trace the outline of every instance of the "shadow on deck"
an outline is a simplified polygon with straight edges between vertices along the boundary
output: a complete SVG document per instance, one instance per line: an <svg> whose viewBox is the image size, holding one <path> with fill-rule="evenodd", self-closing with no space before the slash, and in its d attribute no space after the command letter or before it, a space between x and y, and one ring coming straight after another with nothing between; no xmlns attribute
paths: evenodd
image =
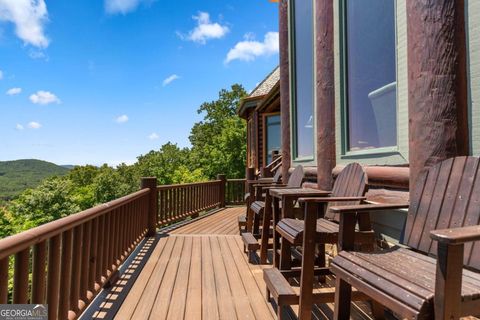
<svg viewBox="0 0 480 320"><path fill-rule="evenodd" d="M275 319L275 307L265 299L265 284L263 280L263 269L272 266L249 264L243 249L243 244L238 234L237 217L244 212L245 207L231 207L182 225L177 228L161 232L154 238L147 238L138 247L136 251L120 270L120 277L114 286L102 292L88 310L82 315L82 319L208 319ZM333 319L333 305L318 305L314 310L314 319ZM370 317L358 307L352 307L352 317L356 319L366 319ZM286 318L296 319L296 306L291 310L287 310Z"/></svg>

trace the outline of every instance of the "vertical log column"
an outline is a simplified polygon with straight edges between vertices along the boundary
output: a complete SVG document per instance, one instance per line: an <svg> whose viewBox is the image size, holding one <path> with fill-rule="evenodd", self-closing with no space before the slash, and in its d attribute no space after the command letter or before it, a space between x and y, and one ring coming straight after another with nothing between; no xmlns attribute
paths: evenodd
<svg viewBox="0 0 480 320"><path fill-rule="evenodd" d="M226 175L224 174L218 174L217 176L217 180L220 180L219 197L220 202L219 206L220 208L224 208L226 205Z"/></svg>
<svg viewBox="0 0 480 320"><path fill-rule="evenodd" d="M290 115L289 66L289 51L288 44L289 46L288 23L288 0L279 0L279 35L280 57L280 98L281 120L282 155L282 179L283 183L287 183L289 174L288 173L291 163L291 152L290 129Z"/></svg>
<svg viewBox="0 0 480 320"><path fill-rule="evenodd" d="M316 34L315 40L316 42L316 89L317 97L316 101L317 139L317 179L318 187L323 190L330 190L332 186L332 171L336 164L335 145L335 99L334 84L335 80L334 67L334 51L333 0L316 0L315 20Z"/></svg>
<svg viewBox="0 0 480 320"><path fill-rule="evenodd" d="M468 134L467 92L466 77L466 54L464 16L464 0L417 0L407 2L408 30L408 62L409 84L409 139L410 185L414 183L419 174L423 169L449 157L468 154L469 147Z"/></svg>
<svg viewBox="0 0 480 320"><path fill-rule="evenodd" d="M141 189L149 188L150 190L149 198L148 215L148 230L146 236L149 237L155 236L156 232L157 221L158 209L158 199L157 182L157 178L153 177L145 177L141 179Z"/></svg>

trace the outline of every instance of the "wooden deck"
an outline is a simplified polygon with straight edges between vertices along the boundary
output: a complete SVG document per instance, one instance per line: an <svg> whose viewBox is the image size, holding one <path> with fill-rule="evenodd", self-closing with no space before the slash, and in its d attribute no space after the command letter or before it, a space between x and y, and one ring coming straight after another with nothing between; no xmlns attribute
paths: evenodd
<svg viewBox="0 0 480 320"><path fill-rule="evenodd" d="M273 319L273 310L266 302L264 296L265 285L263 284L261 267L248 264L246 257L241 250L241 239L237 236L203 236L188 235L184 236L172 236L161 239L137 280L114 319Z"/></svg>
<svg viewBox="0 0 480 320"><path fill-rule="evenodd" d="M245 207L233 207L219 211L219 212L180 227L169 232L169 234L193 234L197 235L201 234L208 235L238 235L238 216L245 213Z"/></svg>
<svg viewBox="0 0 480 320"><path fill-rule="evenodd" d="M268 265L249 264L247 256L243 251L243 244L238 233L237 216L245 211L245 207L235 207L226 209L183 226L167 233L159 234L156 239L150 238L140 247L137 253L121 271L119 280L114 287L104 291L81 318L86 319L203 319L208 320L213 319L276 319L274 306L265 299L265 284L263 280L263 269L272 267ZM329 304L314 308L314 319L331 319L333 315L333 306ZM352 310L352 317L357 320L369 318L367 314L355 306ZM297 306L293 306L291 310L286 311L285 318L296 319Z"/></svg>

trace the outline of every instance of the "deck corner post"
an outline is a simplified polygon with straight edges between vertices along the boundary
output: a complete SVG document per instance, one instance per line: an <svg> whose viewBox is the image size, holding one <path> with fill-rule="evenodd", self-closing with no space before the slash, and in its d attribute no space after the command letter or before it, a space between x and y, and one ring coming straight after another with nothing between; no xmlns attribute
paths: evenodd
<svg viewBox="0 0 480 320"><path fill-rule="evenodd" d="M219 207L221 208L225 208L226 204L226 175L224 174L218 174L217 176L217 180L220 180L219 197Z"/></svg>
<svg viewBox="0 0 480 320"><path fill-rule="evenodd" d="M153 237L156 233L157 218L158 210L158 200L157 181L157 177L141 177L141 189L146 189L146 188L150 189L148 204L148 215L147 226L148 230L146 236L147 237Z"/></svg>

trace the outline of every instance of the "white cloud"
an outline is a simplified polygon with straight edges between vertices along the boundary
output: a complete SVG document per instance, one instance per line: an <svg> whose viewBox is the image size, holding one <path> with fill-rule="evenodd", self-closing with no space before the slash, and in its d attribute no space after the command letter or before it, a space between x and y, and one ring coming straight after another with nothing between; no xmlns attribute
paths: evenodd
<svg viewBox="0 0 480 320"><path fill-rule="evenodd" d="M268 32L265 36L263 42L256 41L252 39L252 35L248 33L245 37L245 40L237 43L234 48L230 49L225 60L225 64L235 60L248 61L252 61L261 56L267 56L275 54L279 52L279 32Z"/></svg>
<svg viewBox="0 0 480 320"><path fill-rule="evenodd" d="M180 77L178 75L174 74L170 76L165 79L162 84L164 87L168 85L172 82L178 79L180 79Z"/></svg>
<svg viewBox="0 0 480 320"><path fill-rule="evenodd" d="M118 123L120 123L120 124L128 122L129 119L127 115L120 115L122 116L118 116L115 121Z"/></svg>
<svg viewBox="0 0 480 320"><path fill-rule="evenodd" d="M49 40L44 33L44 26L48 19L48 11L44 0L0 0L0 21L12 22L15 26L15 34L26 44L41 48L46 48L49 44Z"/></svg>
<svg viewBox="0 0 480 320"><path fill-rule="evenodd" d="M0 80L4 79L3 78L3 72L4 71L0 70Z"/></svg>
<svg viewBox="0 0 480 320"><path fill-rule="evenodd" d="M145 2L147 0L106 0L104 1L105 7L105 9L108 14L115 14L119 13L124 14L134 11L139 5L141 2Z"/></svg>
<svg viewBox="0 0 480 320"><path fill-rule="evenodd" d="M16 124L16 128L15 126L16 130L24 130L24 126L20 124Z"/></svg>
<svg viewBox="0 0 480 320"><path fill-rule="evenodd" d="M38 129L42 127L43 126L39 123L34 121L28 123L28 128L33 129Z"/></svg>
<svg viewBox="0 0 480 320"><path fill-rule="evenodd" d="M29 55L29 57L36 60L38 59L42 59L46 61L49 61L49 57L48 56L44 51L40 50L30 50Z"/></svg>
<svg viewBox="0 0 480 320"><path fill-rule="evenodd" d="M8 90L7 90L6 94L11 96L20 94L22 91L22 89L17 87L13 88L12 88Z"/></svg>
<svg viewBox="0 0 480 320"><path fill-rule="evenodd" d="M183 39L188 40L202 44L206 44L207 40L214 39L219 39L225 36L229 32L229 28L216 22L214 23L210 21L210 17L209 13L205 12L199 12L197 16L193 16L192 18L197 21L197 26L186 35L180 33L176 33Z"/></svg>
<svg viewBox="0 0 480 320"><path fill-rule="evenodd" d="M157 133L153 133L149 135L148 138L148 139L152 140L156 140L159 139L159 135Z"/></svg>
<svg viewBox="0 0 480 320"><path fill-rule="evenodd" d="M35 104L47 105L48 104L55 103L59 104L61 102L59 98L54 94L48 91L43 91L41 90L29 96L30 101Z"/></svg>

